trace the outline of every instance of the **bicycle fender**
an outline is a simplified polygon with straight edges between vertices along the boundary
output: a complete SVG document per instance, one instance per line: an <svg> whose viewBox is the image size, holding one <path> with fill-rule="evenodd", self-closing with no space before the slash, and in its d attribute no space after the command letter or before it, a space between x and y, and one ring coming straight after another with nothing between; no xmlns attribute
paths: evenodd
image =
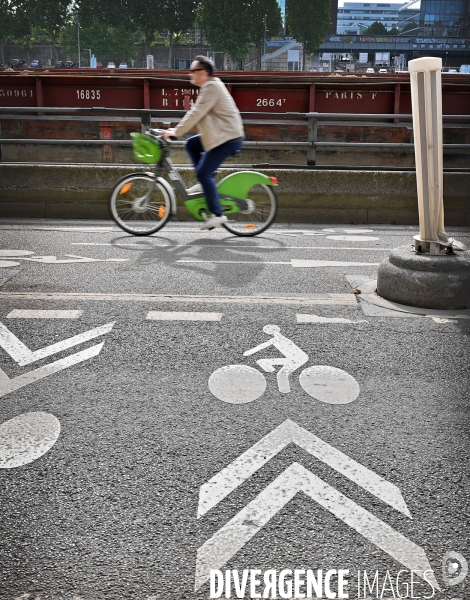
<svg viewBox="0 0 470 600"><path fill-rule="evenodd" d="M218 184L217 188L220 195L234 196L238 198L247 199L249 191L254 185L261 184L272 186L278 185L269 177L263 173L252 171L240 171L229 175L221 180Z"/></svg>
<svg viewBox="0 0 470 600"><path fill-rule="evenodd" d="M171 210L172 215L175 216L176 214L177 209L177 205L176 196L173 189L169 183L168 181L161 177L158 177L156 180L165 188L168 193L170 198Z"/></svg>

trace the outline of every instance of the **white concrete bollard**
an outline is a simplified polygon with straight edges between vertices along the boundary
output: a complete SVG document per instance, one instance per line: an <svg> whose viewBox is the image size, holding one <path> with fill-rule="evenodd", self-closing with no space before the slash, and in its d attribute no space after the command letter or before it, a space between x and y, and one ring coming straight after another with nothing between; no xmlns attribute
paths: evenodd
<svg viewBox="0 0 470 600"><path fill-rule="evenodd" d="M409 61L408 66L410 74L416 171L419 217L419 236L414 236L415 247L418 252L437 254L452 246L453 240L446 235L444 226L443 185L443 143L442 120L442 93L441 80L442 58L426 57Z"/></svg>

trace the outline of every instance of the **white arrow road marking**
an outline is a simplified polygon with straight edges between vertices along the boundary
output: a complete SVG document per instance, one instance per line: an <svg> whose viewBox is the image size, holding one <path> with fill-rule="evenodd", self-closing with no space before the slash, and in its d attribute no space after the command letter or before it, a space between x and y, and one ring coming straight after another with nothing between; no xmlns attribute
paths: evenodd
<svg viewBox="0 0 470 600"><path fill-rule="evenodd" d="M357 266L377 266L381 263L352 262L333 261L315 260L291 259L292 267L297 268L306 268L329 267L334 267Z"/></svg>
<svg viewBox="0 0 470 600"><path fill-rule="evenodd" d="M5 317L11 319L76 319L80 317L83 311L79 310L30 310L14 309Z"/></svg>
<svg viewBox="0 0 470 600"><path fill-rule="evenodd" d="M60 423L54 415L43 412L33 412L20 415L1 424L0 429L0 468L9 469L29 464L43 455L55 444L60 434Z"/></svg>
<svg viewBox="0 0 470 600"><path fill-rule="evenodd" d="M90 330L78 335L40 349L33 352L24 344L4 325L0 322L0 345L20 366L24 366L38 360L54 354L110 332L116 322L112 322Z"/></svg>
<svg viewBox="0 0 470 600"><path fill-rule="evenodd" d="M99 354L105 342L103 342L87 349L34 370L12 379L11 380L1 368L0 370L0 397L43 378L93 357Z"/></svg>
<svg viewBox="0 0 470 600"><path fill-rule="evenodd" d="M353 321L349 319L343 318L333 318L323 317L313 314L296 314L297 323L326 323L324 324L343 323L351 324L360 323L368 323L368 321L364 320Z"/></svg>
<svg viewBox="0 0 470 600"><path fill-rule="evenodd" d="M7 258L18 257L29 256L34 254L34 252L21 250L15 250L1 249L0 252L0 257L9 257Z"/></svg>
<svg viewBox="0 0 470 600"><path fill-rule="evenodd" d="M113 243L109 242L105 243L101 243L81 242L82 243L71 242L70 245L89 246L113 246L118 248L125 247L135 247L144 250L162 249L169 250L170 248L167 244L156 241L154 242L143 242L127 243L121 242ZM299 250L305 249L310 250L343 250L366 251L391 251L392 248L363 247L327 246L283 246L282 250L290 249ZM191 248L191 249L203 247L218 248L223 248L232 251L235 249L232 245L228 246L226 242L218 244L176 244L170 249L180 248ZM247 248L251 250L256 249L263 249L278 250L277 246L258 244L255 247L252 245L237 243L236 250ZM368 276L367 280L371 279Z"/></svg>
<svg viewBox="0 0 470 600"><path fill-rule="evenodd" d="M294 443L390 506L410 518L412 517L399 489L393 484L387 481L375 473L290 420L286 420L226 467L201 486L198 510L198 518L204 515L244 482L289 444Z"/></svg>
<svg viewBox="0 0 470 600"><path fill-rule="evenodd" d="M103 262L125 262L129 259L100 259L90 258L73 255L66 254L65 256L70 257L67 259L59 259L55 256L38 256L27 258L19 258L19 260L23 260L33 262L47 264L61 264L80 263Z"/></svg>
<svg viewBox="0 0 470 600"><path fill-rule="evenodd" d="M4 260L0 260L0 268L8 268L18 266L20 266L20 263L9 261Z"/></svg>
<svg viewBox="0 0 470 600"><path fill-rule="evenodd" d="M426 570L428 579L436 589L440 590L432 572L431 566L423 549L319 478L297 463L293 463L242 510L199 548L197 552L195 586L196 591L210 578L210 569L219 569L226 563L299 492L303 492L337 517L399 562L422 578Z"/></svg>
<svg viewBox="0 0 470 600"><path fill-rule="evenodd" d="M35 230L54 231L77 232L94 232L99 233L103 232L120 231L120 229L111 227L34 227Z"/></svg>
<svg viewBox="0 0 470 600"><path fill-rule="evenodd" d="M289 261L232 261L210 260L188 259L178 259L176 263L219 264L250 264L254 266L262 264L263 265L290 265L295 268L341 267L350 266L377 266L381 263L351 262L337 261L315 260L293 259Z"/></svg>

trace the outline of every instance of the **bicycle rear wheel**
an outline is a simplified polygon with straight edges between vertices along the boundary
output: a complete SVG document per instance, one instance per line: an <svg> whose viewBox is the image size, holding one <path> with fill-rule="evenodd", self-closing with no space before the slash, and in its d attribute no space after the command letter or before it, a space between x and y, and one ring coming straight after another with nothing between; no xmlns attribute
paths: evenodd
<svg viewBox="0 0 470 600"><path fill-rule="evenodd" d="M278 202L276 194L274 190L271 186L264 184L256 184L251 187L246 201L248 206L245 210L234 212L230 212L227 216L230 221L222 225L229 232L239 236L255 236L266 230L276 218L278 209ZM221 202L223 209L223 199Z"/></svg>
<svg viewBox="0 0 470 600"><path fill-rule="evenodd" d="M162 184L149 174L131 174L118 180L111 191L109 202L110 213L115 222L125 231L138 236L150 235L162 228L171 216L171 204L169 194Z"/></svg>

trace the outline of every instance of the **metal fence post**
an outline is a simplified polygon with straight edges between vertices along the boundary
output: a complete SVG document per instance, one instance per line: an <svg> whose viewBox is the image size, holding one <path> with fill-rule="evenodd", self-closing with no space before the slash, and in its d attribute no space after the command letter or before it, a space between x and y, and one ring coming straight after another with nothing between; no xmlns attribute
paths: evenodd
<svg viewBox="0 0 470 600"><path fill-rule="evenodd" d="M309 146L307 152L307 165L316 165L316 147L318 131L318 120L317 113L308 113L308 138Z"/></svg>
<svg viewBox="0 0 470 600"><path fill-rule="evenodd" d="M151 114L149 113L142 113L141 116L141 133L144 133L151 128Z"/></svg>

